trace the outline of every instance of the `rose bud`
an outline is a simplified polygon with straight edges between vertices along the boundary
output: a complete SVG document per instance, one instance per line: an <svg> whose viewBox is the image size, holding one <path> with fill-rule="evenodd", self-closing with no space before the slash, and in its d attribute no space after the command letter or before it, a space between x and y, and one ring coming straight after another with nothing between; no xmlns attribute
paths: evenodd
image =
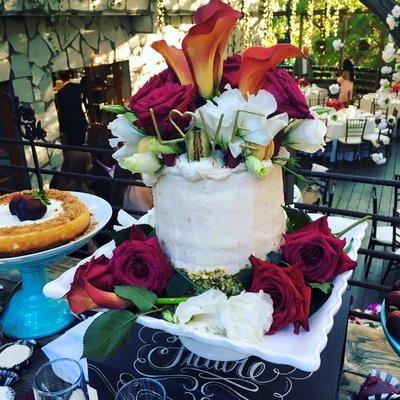
<svg viewBox="0 0 400 400"><path fill-rule="evenodd" d="M400 310L396 310L398 311L393 311L388 314L387 321L387 327L392 336L397 340L400 341Z"/></svg>
<svg viewBox="0 0 400 400"><path fill-rule="evenodd" d="M388 304L395 307L400 307L400 290L396 290L398 291L393 291L388 294L387 299Z"/></svg>

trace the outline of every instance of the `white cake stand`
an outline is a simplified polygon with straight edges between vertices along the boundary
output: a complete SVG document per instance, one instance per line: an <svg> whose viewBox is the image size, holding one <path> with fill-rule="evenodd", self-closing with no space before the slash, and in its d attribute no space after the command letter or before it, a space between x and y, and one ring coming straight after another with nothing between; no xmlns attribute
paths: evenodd
<svg viewBox="0 0 400 400"><path fill-rule="evenodd" d="M71 192L87 206L92 215L92 219L96 224L94 229L77 240L58 247L32 254L16 257L0 259L0 270L10 270L17 269L21 272L22 288L12 298L0 317L0 321L5 335L20 339L32 339L47 337L64 329L72 323L74 318L65 299L56 300L47 298L43 294L43 287L48 281L45 266L50 262L61 258L75 251L84 245L107 224L112 214L112 209L109 203L98 197L90 194L75 192Z"/></svg>

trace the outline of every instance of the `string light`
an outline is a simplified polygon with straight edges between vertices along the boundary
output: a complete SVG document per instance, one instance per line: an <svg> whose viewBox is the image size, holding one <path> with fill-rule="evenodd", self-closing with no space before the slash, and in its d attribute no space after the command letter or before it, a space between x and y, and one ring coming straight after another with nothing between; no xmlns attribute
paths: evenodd
<svg viewBox="0 0 400 400"><path fill-rule="evenodd" d="M299 30L298 27L297 9L299 0L292 0L291 7L292 7L290 19L291 40L292 43L294 43L295 33L295 28L297 34ZM297 26L297 30L296 28Z"/></svg>
<svg viewBox="0 0 400 400"><path fill-rule="evenodd" d="M263 36L263 45L268 46L270 46L276 43L276 39L273 30L273 17L274 13L272 5L272 0L264 0L263 21L264 25Z"/></svg>
<svg viewBox="0 0 400 400"><path fill-rule="evenodd" d="M241 5L242 18L241 23L242 23L243 39L243 49L245 49L251 46L251 37L250 33L251 29L250 18L251 18L249 9L246 7L246 3L244 0Z"/></svg>
<svg viewBox="0 0 400 400"><path fill-rule="evenodd" d="M313 26L314 6L314 0L308 0L307 11L307 16L305 33L304 42L305 45L311 46L312 42L313 33L313 29L314 25Z"/></svg>
<svg viewBox="0 0 400 400"><path fill-rule="evenodd" d="M335 0L332 5L336 8L335 9L332 19L332 29L334 37L337 37L339 27L340 13L340 5L338 0Z"/></svg>
<svg viewBox="0 0 400 400"><path fill-rule="evenodd" d="M331 1L328 0L326 3L326 14L324 23L325 31L325 37L329 37L331 32L331 19L332 17L331 12L332 10L331 5Z"/></svg>
<svg viewBox="0 0 400 400"><path fill-rule="evenodd" d="M161 34L164 32L166 24L165 15L165 10L164 1L162 0L157 0L156 6L157 10L156 25L157 23L157 32Z"/></svg>

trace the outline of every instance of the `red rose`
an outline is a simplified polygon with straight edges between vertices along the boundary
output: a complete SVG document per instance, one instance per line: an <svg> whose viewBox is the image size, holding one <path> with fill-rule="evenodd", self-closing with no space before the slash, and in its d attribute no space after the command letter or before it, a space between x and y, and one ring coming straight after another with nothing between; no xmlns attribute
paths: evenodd
<svg viewBox="0 0 400 400"><path fill-rule="evenodd" d="M236 54L229 57L224 61L223 68L223 73L221 82L220 86L220 90L223 91L226 85L226 84L230 84L233 88L237 88L239 84L239 76L238 72L241 62L242 58L240 54Z"/></svg>
<svg viewBox="0 0 400 400"><path fill-rule="evenodd" d="M128 107L131 109L137 101L145 97L154 90L163 86L167 83L178 83L177 77L174 73L170 68L167 68L160 73L153 76L137 91L135 95L133 95L129 101Z"/></svg>
<svg viewBox="0 0 400 400"><path fill-rule="evenodd" d="M273 323L268 333L272 334L291 323L294 323L294 332L298 334L301 326L308 331L308 320L310 308L311 296L311 288L306 285L300 268L296 266L286 267L280 267L272 263L251 256L249 259L254 269L253 281L249 291L254 292L258 292L262 290L270 295L273 301L274 312L273 315Z"/></svg>
<svg viewBox="0 0 400 400"><path fill-rule="evenodd" d="M160 248L156 237L148 238L146 236L137 226L133 231L130 239L125 241L114 250L112 259L110 261L110 268L113 274L114 284L119 285L140 286L145 287L160 296L165 291L168 281L174 272L168 261L163 254Z"/></svg>
<svg viewBox="0 0 400 400"><path fill-rule="evenodd" d="M266 82L262 88L268 91L275 97L278 104L277 114L284 113L286 112L290 117L299 119L312 118L309 108L304 96L292 76L284 69L274 69L274 70L266 72Z"/></svg>
<svg viewBox="0 0 400 400"><path fill-rule="evenodd" d="M336 275L353 269L357 266L357 262L352 260L343 250L346 242L333 236L327 222L327 217L325 216L302 228L292 233L284 235L285 243L281 248L283 257L289 264L296 264L301 268L305 279L318 282L326 282L332 280Z"/></svg>
<svg viewBox="0 0 400 400"><path fill-rule="evenodd" d="M133 96L130 101L129 107L138 119L133 123L138 127L150 134L154 135L156 134L149 109L152 108L161 134L164 140L181 137L169 120L169 113L173 108L183 113L186 111L194 111L195 107L194 101L196 96L195 86L191 85L182 85L178 83L166 82L163 86L157 87L147 91L140 90L140 96ZM186 120L177 122L183 128L190 122Z"/></svg>
<svg viewBox="0 0 400 400"><path fill-rule="evenodd" d="M114 285L112 272L109 266L109 260L104 255L96 259L94 257L84 264L78 267L75 273L73 282L70 290L67 294L67 299L71 309L76 315L95 308L102 307L112 309L121 309L126 308L132 305L131 303L118 297L114 292Z"/></svg>

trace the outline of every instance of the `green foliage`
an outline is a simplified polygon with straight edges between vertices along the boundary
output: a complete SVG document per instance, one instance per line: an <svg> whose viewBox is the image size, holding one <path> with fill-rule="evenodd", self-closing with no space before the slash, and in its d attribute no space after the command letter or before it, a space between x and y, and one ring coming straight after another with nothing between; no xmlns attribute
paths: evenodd
<svg viewBox="0 0 400 400"><path fill-rule="evenodd" d="M283 206L284 209L287 215L287 232L290 233L303 227L309 225L312 221L308 214L304 212L294 208L287 206Z"/></svg>
<svg viewBox="0 0 400 400"><path fill-rule="evenodd" d="M141 313L145 313L151 310L155 305L157 301L157 297L154 293L147 289L143 287L125 286L116 286L114 290L115 294L118 296L131 301L140 311Z"/></svg>
<svg viewBox="0 0 400 400"><path fill-rule="evenodd" d="M138 316L129 311L112 310L104 313L95 319L93 323L89 327L85 333L83 342L84 344L84 348L83 357L90 359L90 360L101 361L115 354L131 337L134 322Z"/></svg>
<svg viewBox="0 0 400 400"><path fill-rule="evenodd" d="M330 282L319 283L317 282L309 282L308 285L313 289L317 289L321 291L325 294L328 295L332 292L333 286L334 285Z"/></svg>

